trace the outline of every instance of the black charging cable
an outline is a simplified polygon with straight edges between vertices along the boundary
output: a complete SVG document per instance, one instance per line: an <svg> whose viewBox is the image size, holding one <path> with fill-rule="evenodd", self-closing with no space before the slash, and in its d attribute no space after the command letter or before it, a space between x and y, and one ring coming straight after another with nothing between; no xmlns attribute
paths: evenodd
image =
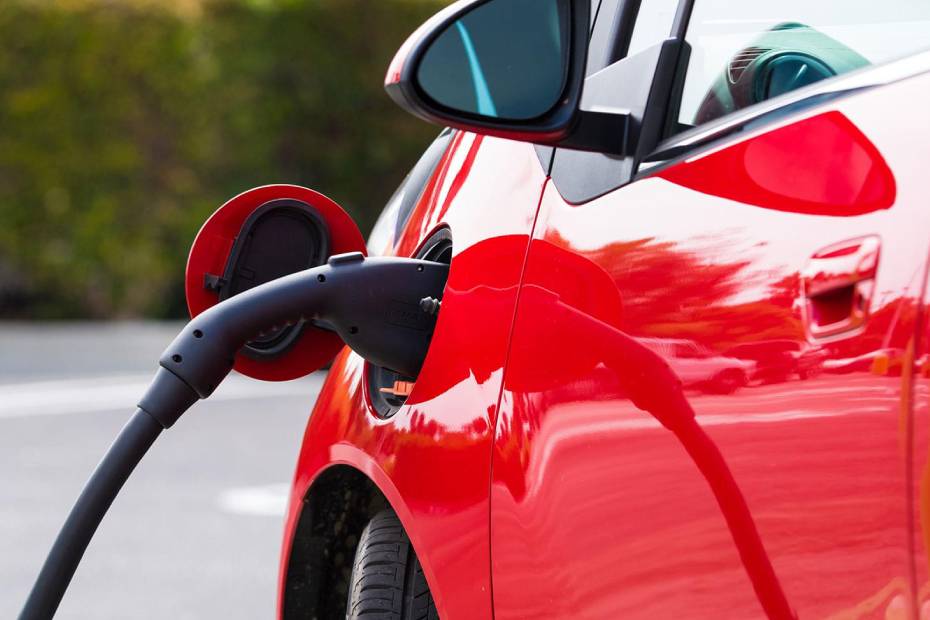
<svg viewBox="0 0 930 620"><path fill-rule="evenodd" d="M87 482L58 535L19 616L19 620L50 620L54 615L90 541L120 489L163 430L171 427L197 400L208 398L231 371L236 353L259 334L302 321L319 323L336 332L344 342L368 361L407 376L417 376L426 354L437 317L419 308L421 299L441 297L448 273L448 265L413 259L393 258L366 258L360 253L332 256L327 264L267 282L213 306L189 322L162 355L155 378L138 404L138 409L115 440Z"/></svg>

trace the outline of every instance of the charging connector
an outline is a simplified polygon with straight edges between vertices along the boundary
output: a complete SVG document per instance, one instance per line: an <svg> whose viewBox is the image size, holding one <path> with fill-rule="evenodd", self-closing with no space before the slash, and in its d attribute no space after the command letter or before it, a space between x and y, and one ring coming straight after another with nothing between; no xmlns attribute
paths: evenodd
<svg viewBox="0 0 930 620"><path fill-rule="evenodd" d="M408 376L417 376L431 340L436 317L420 308L422 298L440 296L448 274L448 265L427 261L402 258L365 258L360 252L330 257L327 264L277 279L239 294L201 313L186 326L164 352L159 361L161 369L138 405L168 429L183 412L178 410L186 403L209 397L231 370L236 352L257 335L303 321L311 321L335 331L347 345L370 362Z"/></svg>

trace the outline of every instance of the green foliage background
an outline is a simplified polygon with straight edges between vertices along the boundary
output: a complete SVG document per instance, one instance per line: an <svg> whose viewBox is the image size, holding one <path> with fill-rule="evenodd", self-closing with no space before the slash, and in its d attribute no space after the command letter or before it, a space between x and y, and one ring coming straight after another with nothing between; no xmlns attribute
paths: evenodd
<svg viewBox="0 0 930 620"><path fill-rule="evenodd" d="M184 312L182 278L188 247L203 220L226 199L255 185L282 181L310 186L340 202L367 232L395 186L438 130L402 112L383 93L382 80L390 58L407 35L440 6L435 0L207 0L188 12L160 3L0 1L0 318L180 317Z"/></svg>

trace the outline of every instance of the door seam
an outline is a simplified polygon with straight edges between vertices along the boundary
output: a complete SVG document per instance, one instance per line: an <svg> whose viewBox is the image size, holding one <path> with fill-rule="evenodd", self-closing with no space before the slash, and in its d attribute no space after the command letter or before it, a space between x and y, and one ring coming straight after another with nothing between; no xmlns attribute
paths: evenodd
<svg viewBox="0 0 930 620"><path fill-rule="evenodd" d="M531 247L542 207L542 202L551 178L547 175L541 187L533 220L527 242L517 286L516 297L507 338L506 350L503 363L501 380L495 409L494 423L490 430L489 460L488 499L488 516L489 585L491 604L491 619L495 619L492 531L492 506L493 498L492 491L494 475L494 458L498 424L501 419L501 404L507 376L507 371L509 367L514 334Z"/></svg>

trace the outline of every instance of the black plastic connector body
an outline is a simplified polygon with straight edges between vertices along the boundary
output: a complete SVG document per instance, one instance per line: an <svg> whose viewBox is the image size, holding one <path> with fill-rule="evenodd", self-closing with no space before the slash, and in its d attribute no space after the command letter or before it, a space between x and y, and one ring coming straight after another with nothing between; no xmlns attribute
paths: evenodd
<svg viewBox="0 0 930 620"><path fill-rule="evenodd" d="M436 316L421 309L419 301L426 297L441 298L448 273L448 265L415 259L384 257L365 258L360 252L334 256L324 265L289 275L256 287L223 301L194 318L163 353L160 360L161 369L139 405L168 429L195 400L209 397L232 369L236 353L249 341L265 332L303 321L319 322L336 331L347 345L370 362L408 376L417 376L422 365L435 327Z"/></svg>
<svg viewBox="0 0 930 620"><path fill-rule="evenodd" d="M153 418L165 429L169 428L201 397L186 382L168 370L160 367L156 372L152 382L141 399L137 404L138 408L147 413Z"/></svg>

